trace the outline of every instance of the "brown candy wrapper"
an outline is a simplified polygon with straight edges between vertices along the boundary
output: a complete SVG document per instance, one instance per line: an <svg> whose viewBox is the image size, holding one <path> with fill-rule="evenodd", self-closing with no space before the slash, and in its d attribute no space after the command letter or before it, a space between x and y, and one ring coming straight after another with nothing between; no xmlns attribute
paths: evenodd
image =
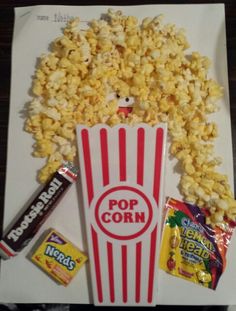
<svg viewBox="0 0 236 311"><path fill-rule="evenodd" d="M3 259L8 259L14 256L19 252L29 243L57 205L63 196L75 180L76 180L78 171L71 163L67 163L62 165L50 180L36 196L30 204L24 211L16 220L10 227L4 235L0 242L0 254Z"/></svg>

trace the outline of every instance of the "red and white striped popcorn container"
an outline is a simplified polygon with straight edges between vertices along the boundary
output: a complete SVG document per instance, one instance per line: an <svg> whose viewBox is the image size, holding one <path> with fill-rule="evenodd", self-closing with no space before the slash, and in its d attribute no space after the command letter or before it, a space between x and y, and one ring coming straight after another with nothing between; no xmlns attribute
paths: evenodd
<svg viewBox="0 0 236 311"><path fill-rule="evenodd" d="M163 184L167 125L163 124L153 127L143 124L134 126L120 125L111 128L101 123L91 128L81 125L77 125L77 137L85 214L94 302L95 305L156 305L158 288L157 283L158 251L160 207L164 203L163 192Z"/></svg>

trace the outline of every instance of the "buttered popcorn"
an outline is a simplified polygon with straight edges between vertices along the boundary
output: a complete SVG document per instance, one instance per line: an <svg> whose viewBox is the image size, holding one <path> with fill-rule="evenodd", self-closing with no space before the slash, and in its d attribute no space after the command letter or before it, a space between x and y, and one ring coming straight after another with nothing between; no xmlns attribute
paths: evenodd
<svg viewBox="0 0 236 311"><path fill-rule="evenodd" d="M33 156L47 158L47 163L40 171L38 177L40 182L44 183L51 176L64 160L72 161L76 157L75 128L76 123L92 126L98 123L105 123L111 126L121 123L134 124L143 122L154 125L160 122L168 122L169 134L171 141L170 153L179 160L183 171L180 181L180 190L186 201L209 208L208 223L221 224L226 218L236 220L236 204L226 176L215 170L222 163L219 157L214 156L213 143L218 134L216 123L208 121L207 115L218 110L217 101L222 95L222 89L214 80L207 77L210 60L196 52L187 57L185 51L189 46L183 29L177 29L175 25L162 23L163 15L152 18L146 17L140 24L135 16L124 16L121 11L108 10L106 19L92 20L86 30L79 29L79 18L70 21L64 31L64 35L54 41L51 53L42 56L40 64L36 71L33 87L34 98L29 106L29 116L25 125L26 131L32 133L36 142L34 146ZM118 100L124 97L133 97L132 111L127 116L118 110ZM108 95L112 93L117 94L112 99Z"/></svg>

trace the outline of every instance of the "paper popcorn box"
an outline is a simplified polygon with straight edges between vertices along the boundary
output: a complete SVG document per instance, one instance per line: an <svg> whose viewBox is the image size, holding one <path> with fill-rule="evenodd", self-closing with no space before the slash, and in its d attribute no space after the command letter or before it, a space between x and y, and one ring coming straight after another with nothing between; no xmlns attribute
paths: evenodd
<svg viewBox="0 0 236 311"><path fill-rule="evenodd" d="M145 124L140 124L134 127L123 125L116 126L112 128L100 124L91 128L81 125L77 125L77 135L80 166L88 243L94 301L95 305L155 305L158 291L157 284L157 251L159 224L159 208L163 203L163 180L166 137L166 125L151 127Z"/></svg>

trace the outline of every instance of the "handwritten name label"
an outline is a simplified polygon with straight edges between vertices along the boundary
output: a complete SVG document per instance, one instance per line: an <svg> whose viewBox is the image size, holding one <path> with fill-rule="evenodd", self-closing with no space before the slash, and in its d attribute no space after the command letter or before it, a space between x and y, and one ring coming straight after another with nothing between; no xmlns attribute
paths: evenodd
<svg viewBox="0 0 236 311"><path fill-rule="evenodd" d="M51 16L47 15L36 15L36 20L42 22L47 22L62 23L66 23L72 19L76 17L68 13L61 13L60 11L55 13Z"/></svg>

